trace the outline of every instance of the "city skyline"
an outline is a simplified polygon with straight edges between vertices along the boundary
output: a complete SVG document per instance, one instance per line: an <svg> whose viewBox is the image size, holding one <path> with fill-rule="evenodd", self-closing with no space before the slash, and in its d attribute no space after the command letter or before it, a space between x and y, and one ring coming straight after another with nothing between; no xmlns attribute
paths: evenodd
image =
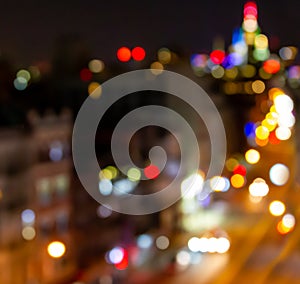
<svg viewBox="0 0 300 284"><path fill-rule="evenodd" d="M241 25L241 11L244 1L217 2L209 1L196 1L177 3L168 0L163 2L154 2L142 3L138 1L124 2L102 2L90 1L84 2L78 1L66 2L57 4L52 2L38 3L31 1L15 3L4 3L0 12L0 48L1 54L7 54L13 60L15 65L20 66L31 64L38 61L52 59L55 48L55 44L58 38L65 35L76 35L91 49L91 55L109 61L116 61L115 51L122 45L133 47L137 45L143 46L146 50L148 59L153 57L157 49L163 46L177 46L184 52L192 53L211 50L214 37L222 35L228 45L231 39L232 28ZM258 0L259 11L258 20L261 27L267 35L280 39L280 45L300 45L300 41L295 32L296 27L300 25L300 19L297 15L299 3L293 0L285 5L281 2L275 2L269 3Z"/></svg>

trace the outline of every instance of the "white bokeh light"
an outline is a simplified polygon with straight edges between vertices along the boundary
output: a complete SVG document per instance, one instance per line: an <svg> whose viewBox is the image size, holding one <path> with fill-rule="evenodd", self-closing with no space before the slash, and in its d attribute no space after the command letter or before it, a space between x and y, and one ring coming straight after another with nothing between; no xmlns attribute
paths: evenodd
<svg viewBox="0 0 300 284"><path fill-rule="evenodd" d="M249 187L249 191L252 196L257 197L263 197L267 195L269 191L269 187L266 183L264 179L260 178L256 178L250 185Z"/></svg>
<svg viewBox="0 0 300 284"><path fill-rule="evenodd" d="M272 183L278 186L281 186L287 183L288 180L290 175L290 172L287 166L279 163L274 165L270 168L269 175L270 179Z"/></svg>

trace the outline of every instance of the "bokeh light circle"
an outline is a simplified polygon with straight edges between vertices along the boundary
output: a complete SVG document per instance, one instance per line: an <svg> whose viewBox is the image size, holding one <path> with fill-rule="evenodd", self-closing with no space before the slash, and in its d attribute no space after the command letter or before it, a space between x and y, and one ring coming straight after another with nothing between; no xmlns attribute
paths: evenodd
<svg viewBox="0 0 300 284"><path fill-rule="evenodd" d="M269 175L270 179L272 183L278 186L282 186L286 184L289 178L290 174L289 168L285 165L280 163L277 163L270 168Z"/></svg>
<svg viewBox="0 0 300 284"><path fill-rule="evenodd" d="M255 164L259 162L260 158L260 154L257 150L253 149L249 149L245 154L245 158L248 163L251 164Z"/></svg>
<svg viewBox="0 0 300 284"><path fill-rule="evenodd" d="M146 55L146 54L145 50L141 47L137 46L138 47L133 48L131 54L132 54L132 58L137 61L141 61L144 60L144 59Z"/></svg>
<svg viewBox="0 0 300 284"><path fill-rule="evenodd" d="M249 193L254 197L262 197L266 196L269 192L269 187L265 180L261 178L256 178L249 186Z"/></svg>
<svg viewBox="0 0 300 284"><path fill-rule="evenodd" d="M22 230L22 236L25 240L30 241L34 239L36 235L36 232L34 228L30 226L25 226Z"/></svg>
<svg viewBox="0 0 300 284"><path fill-rule="evenodd" d="M49 255L54 258L58 258L62 257L65 253L66 252L66 248L64 244L65 243L63 243L59 241L55 241L53 242L52 242L48 245L47 250Z"/></svg>
<svg viewBox="0 0 300 284"><path fill-rule="evenodd" d="M131 52L129 48L127 47L122 47L117 50L117 56L118 60L122 62L126 62L130 60L131 58Z"/></svg>
<svg viewBox="0 0 300 284"><path fill-rule="evenodd" d="M108 256L109 260L112 264L116 264L121 263L125 255L124 249L121 247L117 247L113 248L110 252L109 250Z"/></svg>
<svg viewBox="0 0 300 284"><path fill-rule="evenodd" d="M270 202L269 209L270 213L274 216L280 216L284 213L286 208L283 202L277 200Z"/></svg>
<svg viewBox="0 0 300 284"><path fill-rule="evenodd" d="M169 247L170 243L169 238L165 236L159 236L156 240L155 242L158 249L162 250L166 250Z"/></svg>

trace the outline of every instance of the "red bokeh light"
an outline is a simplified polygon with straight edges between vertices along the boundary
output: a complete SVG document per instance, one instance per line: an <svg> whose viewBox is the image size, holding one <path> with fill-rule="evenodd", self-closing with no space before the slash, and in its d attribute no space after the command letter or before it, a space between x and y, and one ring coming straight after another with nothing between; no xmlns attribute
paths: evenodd
<svg viewBox="0 0 300 284"><path fill-rule="evenodd" d="M233 171L234 174L238 174L243 176L247 176L246 175L247 170L246 170L245 166L239 164L239 165L236 166Z"/></svg>
<svg viewBox="0 0 300 284"><path fill-rule="evenodd" d="M274 59L269 59L267 60L263 63L263 67L264 71L270 74L274 74L278 72L280 69L280 62Z"/></svg>
<svg viewBox="0 0 300 284"><path fill-rule="evenodd" d="M160 171L158 167L152 164L148 166L144 169L144 172L145 176L149 179L155 179L160 173Z"/></svg>
<svg viewBox="0 0 300 284"><path fill-rule="evenodd" d="M83 68L80 72L80 77L82 81L90 81L92 78L92 72L87 68Z"/></svg>
<svg viewBox="0 0 300 284"><path fill-rule="evenodd" d="M280 141L276 136L276 132L274 131L272 131L269 136L269 140L270 144L275 145L276 145L280 143Z"/></svg>
<svg viewBox="0 0 300 284"><path fill-rule="evenodd" d="M116 269L120 270L124 270L125 269L128 267L128 253L125 249L124 251L124 256L123 258L119 263L115 264Z"/></svg>
<svg viewBox="0 0 300 284"><path fill-rule="evenodd" d="M117 52L117 56L118 60L122 62L126 62L130 60L131 58L131 52L129 48L125 47L120 47L122 48L119 48Z"/></svg>
<svg viewBox="0 0 300 284"><path fill-rule="evenodd" d="M133 48L132 52L132 56L134 60L139 61L145 60L144 59L146 54L145 50L141 47L136 47L134 48Z"/></svg>
<svg viewBox="0 0 300 284"><path fill-rule="evenodd" d="M215 64L220 64L224 61L225 57L225 52L221 50L215 50L211 52L210 57L211 61Z"/></svg>
<svg viewBox="0 0 300 284"><path fill-rule="evenodd" d="M257 18L257 14L258 14L257 10L257 6L255 2L247 2L244 6L244 17L247 18L249 16L255 16L253 17Z"/></svg>

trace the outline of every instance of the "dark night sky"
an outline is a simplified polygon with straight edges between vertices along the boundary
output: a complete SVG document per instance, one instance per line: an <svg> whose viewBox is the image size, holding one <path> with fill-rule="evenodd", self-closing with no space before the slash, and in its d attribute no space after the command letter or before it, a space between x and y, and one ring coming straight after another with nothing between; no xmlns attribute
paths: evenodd
<svg viewBox="0 0 300 284"><path fill-rule="evenodd" d="M114 59L116 49L123 44L131 46L140 45L145 47L149 54L153 54L156 49L162 46L175 44L189 52L195 52L211 48L213 38L217 35L223 35L228 43L233 28L240 25L242 21L242 13L244 1L239 0L223 1L202 0L194 1L178 1L174 0L156 1L103 1L99 0L71 1L3 1L0 10L0 50L4 53L8 53L17 64L28 64L35 60L48 59L52 57L54 44L57 37L62 34L77 34L88 43L94 55L107 61ZM300 47L300 0L276 1L257 1L259 8L259 23L264 33L268 35L275 35L279 37L282 45L292 44Z"/></svg>

